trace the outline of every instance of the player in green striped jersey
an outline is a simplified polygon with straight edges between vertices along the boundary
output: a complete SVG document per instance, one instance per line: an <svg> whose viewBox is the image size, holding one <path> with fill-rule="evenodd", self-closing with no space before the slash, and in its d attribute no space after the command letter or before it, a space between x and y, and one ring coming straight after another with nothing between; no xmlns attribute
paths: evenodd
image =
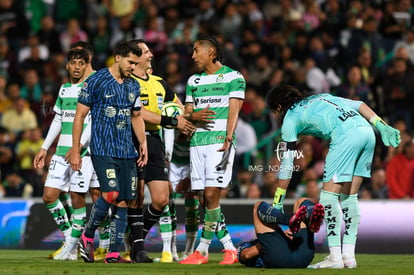
<svg viewBox="0 0 414 275"><path fill-rule="evenodd" d="M203 197L205 214L201 239L196 251L186 259L179 263L184 264L202 264L208 262L208 248L215 234L224 246L224 260L219 264L232 264L237 262L237 253L224 222L224 216L220 207L220 197L221 189L226 188L231 180L234 152L235 138L234 134L240 109L243 103L246 83L241 73L226 66L221 63L223 56L221 48L216 39L211 36L202 36L194 44L192 57L201 73L192 75L187 82L186 91L186 111L191 121L193 113L203 109L211 109L216 114L206 123L199 123L197 128L191 139L190 145L191 185L193 191L204 191Z"/></svg>
<svg viewBox="0 0 414 275"><path fill-rule="evenodd" d="M65 236L65 242L61 252L55 255L53 259L60 260L77 260L77 244L83 229L86 217L85 195L88 191L90 187L98 188L99 186L90 158L87 151L90 135L90 129L87 121L84 125L84 131L82 137L82 143L84 147L82 151L84 164L81 171L73 171L65 158L72 147L72 127L78 99L78 94L86 77L86 68L90 61L90 56L86 50L78 49L73 49L68 52L67 57L67 63L66 67L69 74L70 82L63 84L60 88L58 96L54 108L55 116L41 149L34 159L34 168L40 168L44 167L48 150L58 135L59 137L56 151L51 160L49 166L48 175L45 184L43 196L43 200L58 226ZM59 199L60 192L67 192L71 191L73 207L72 222L62 203Z"/></svg>

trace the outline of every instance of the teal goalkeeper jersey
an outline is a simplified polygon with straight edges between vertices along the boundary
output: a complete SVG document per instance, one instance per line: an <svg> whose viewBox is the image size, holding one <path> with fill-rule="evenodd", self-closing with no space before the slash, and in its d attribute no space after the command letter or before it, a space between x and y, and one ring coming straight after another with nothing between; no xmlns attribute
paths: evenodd
<svg viewBox="0 0 414 275"><path fill-rule="evenodd" d="M226 136L227 123L230 98L244 99L246 85L245 80L241 73L223 65L215 74L208 75L204 73L192 75L188 80L186 88L186 103L192 103L194 107L194 112L201 110L209 105L211 110L216 112L215 118L213 120L214 123L209 124L210 127L205 128L199 127L193 135L191 141L190 146L196 146L223 143Z"/></svg>
<svg viewBox="0 0 414 275"><path fill-rule="evenodd" d="M288 110L284 118L281 131L282 135L282 140L286 142L292 142L297 140L298 135L311 135L326 140L331 140L333 131L336 134L346 134L348 129L361 126L369 126L368 121L360 115L358 111L361 101L356 101L330 95L331 94L320 94L311 96L296 103Z"/></svg>

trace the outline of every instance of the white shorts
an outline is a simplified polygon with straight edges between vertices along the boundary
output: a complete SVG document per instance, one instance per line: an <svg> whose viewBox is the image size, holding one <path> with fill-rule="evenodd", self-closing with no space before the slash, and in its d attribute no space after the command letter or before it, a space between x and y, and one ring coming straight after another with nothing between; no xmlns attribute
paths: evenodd
<svg viewBox="0 0 414 275"><path fill-rule="evenodd" d="M45 184L45 186L55 188L65 192L71 191L79 193L87 193L90 188L99 188L99 183L94 169L92 163L90 156L86 156L82 157L82 169L79 171L73 171L69 163L65 161L64 156L53 155L53 156L50 162L48 173Z"/></svg>
<svg viewBox="0 0 414 275"><path fill-rule="evenodd" d="M224 152L218 152L217 150L221 148L223 144L210 144L212 145L196 146L190 147L190 169L192 190L203 190L207 187L215 187L226 188L229 184L231 180L235 150L234 146L231 146L227 164L226 164L222 170L217 170L216 166L222 161Z"/></svg>
<svg viewBox="0 0 414 275"><path fill-rule="evenodd" d="M183 180L190 177L190 164L180 164L170 163L169 174L169 179L172 185L174 191L176 190L176 186Z"/></svg>

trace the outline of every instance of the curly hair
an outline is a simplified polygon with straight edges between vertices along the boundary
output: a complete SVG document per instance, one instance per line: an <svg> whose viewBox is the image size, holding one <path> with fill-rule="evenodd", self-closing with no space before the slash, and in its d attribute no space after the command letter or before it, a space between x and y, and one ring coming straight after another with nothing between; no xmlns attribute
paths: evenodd
<svg viewBox="0 0 414 275"><path fill-rule="evenodd" d="M273 87L268 93L266 99L268 107L272 110L275 110L279 112L282 120L286 113L289 108L295 103L309 96L310 94L303 92L292 86L288 85L280 85L282 86Z"/></svg>

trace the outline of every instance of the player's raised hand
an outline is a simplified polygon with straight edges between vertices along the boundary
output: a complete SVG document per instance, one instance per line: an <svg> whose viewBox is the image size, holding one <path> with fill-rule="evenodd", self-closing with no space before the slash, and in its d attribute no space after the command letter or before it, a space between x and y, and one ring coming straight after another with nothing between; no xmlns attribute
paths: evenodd
<svg viewBox="0 0 414 275"><path fill-rule="evenodd" d="M186 133L190 133L194 132L196 128L193 124L193 123L186 119L187 118L183 115L180 115L176 116L176 117L178 121L177 126L178 130L179 128L182 132Z"/></svg>
<svg viewBox="0 0 414 275"><path fill-rule="evenodd" d="M400 131L390 126L380 119L374 122L374 126L377 128L380 133L382 141L383 141L384 145L388 146L397 147L400 143L401 142Z"/></svg>
<svg viewBox="0 0 414 275"><path fill-rule="evenodd" d="M37 169L39 168L43 168L45 163L45 161L44 163L47 153L48 152L44 149L40 149L40 150L35 156L33 162L33 167Z"/></svg>

